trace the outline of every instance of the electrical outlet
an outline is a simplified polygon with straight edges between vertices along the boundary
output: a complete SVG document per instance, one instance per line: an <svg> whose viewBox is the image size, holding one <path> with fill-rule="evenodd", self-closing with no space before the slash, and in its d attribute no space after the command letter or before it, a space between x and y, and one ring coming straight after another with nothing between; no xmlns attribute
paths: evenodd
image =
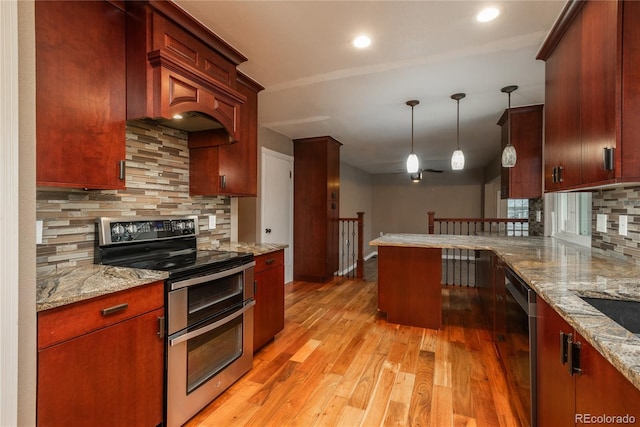
<svg viewBox="0 0 640 427"><path fill-rule="evenodd" d="M627 236L627 231L628 219L627 215L619 215L619 235L623 236Z"/></svg>
<svg viewBox="0 0 640 427"><path fill-rule="evenodd" d="M41 220L37 220L36 223L36 244L42 244L43 242L43 221Z"/></svg>
<svg viewBox="0 0 640 427"><path fill-rule="evenodd" d="M209 225L209 229L212 230L216 228L216 215L209 215L208 217Z"/></svg>

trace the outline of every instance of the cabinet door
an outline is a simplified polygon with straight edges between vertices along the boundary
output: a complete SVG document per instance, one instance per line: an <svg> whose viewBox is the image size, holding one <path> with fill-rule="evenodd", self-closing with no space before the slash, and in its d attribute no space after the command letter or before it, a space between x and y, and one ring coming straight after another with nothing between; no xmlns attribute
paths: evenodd
<svg viewBox="0 0 640 427"><path fill-rule="evenodd" d="M42 350L38 354L38 388L37 421L39 426L155 426L163 421L163 373L164 347L163 340L157 336L159 320L163 315L164 309L159 309Z"/></svg>
<svg viewBox="0 0 640 427"><path fill-rule="evenodd" d="M254 308L254 352L261 348L279 332L284 328L284 265L281 264L276 266L255 274L256 289L255 296L256 304Z"/></svg>
<svg viewBox="0 0 640 427"><path fill-rule="evenodd" d="M557 45L553 53L546 61L545 118L545 144L544 157L545 191L553 191L573 186L579 185L581 177L581 143L580 120L580 43L581 31L580 18L577 17ZM554 172L561 167L562 182L554 182Z"/></svg>
<svg viewBox="0 0 640 427"><path fill-rule="evenodd" d="M620 70L618 56L618 31L619 3L615 1L587 1L581 10L582 26L580 92L574 95L580 98L582 154L582 184L590 184L615 178L615 169L604 170L604 148L616 148L616 132L618 128L619 112L616 102L617 77Z"/></svg>
<svg viewBox="0 0 640 427"><path fill-rule="evenodd" d="M576 425L586 424L585 417L606 415L613 416L622 416L627 415L635 417L635 420L640 420L640 391L632 384L594 348L580 336L576 333L576 341L581 343L580 360L581 375L576 376L576 417L582 417L581 421L576 418ZM599 424L622 425L626 422L614 421L602 422Z"/></svg>
<svg viewBox="0 0 640 427"><path fill-rule="evenodd" d="M125 160L126 75L125 60L125 13L106 1L58 2L40 1L35 3L36 61L36 178L38 185L99 189L121 189L125 187L124 177L120 178L120 162Z"/></svg>
<svg viewBox="0 0 640 427"><path fill-rule="evenodd" d="M562 352L560 336L560 332L567 333L573 332L570 327L542 298L538 298L536 323L537 329L537 417L539 426L567 426L574 425L575 407L575 386L574 377L568 374L568 365L562 363L561 358Z"/></svg>
<svg viewBox="0 0 640 427"><path fill-rule="evenodd" d="M636 24L640 21L640 2L634 1L626 1L622 3L624 23L623 21L622 87L627 90L622 91L622 147L617 148L617 157L621 163L621 174L625 177L640 182L640 146L637 142L640 134L640 120L636 119L640 116L640 26Z"/></svg>
<svg viewBox="0 0 640 427"><path fill-rule="evenodd" d="M502 168L501 181L501 198L521 198L526 199L542 197L542 115L543 105L537 105L529 106L512 108L511 115L511 142L516 147L518 159L514 168ZM509 119L507 114L504 121L499 122L502 126L502 148L507 145Z"/></svg>
<svg viewBox="0 0 640 427"><path fill-rule="evenodd" d="M240 109L240 140L236 143L218 147L219 153L219 175L224 176L225 188L221 189L220 194L244 196L257 196L257 119L258 95L256 89L248 86L239 81L236 89L247 97L247 101Z"/></svg>

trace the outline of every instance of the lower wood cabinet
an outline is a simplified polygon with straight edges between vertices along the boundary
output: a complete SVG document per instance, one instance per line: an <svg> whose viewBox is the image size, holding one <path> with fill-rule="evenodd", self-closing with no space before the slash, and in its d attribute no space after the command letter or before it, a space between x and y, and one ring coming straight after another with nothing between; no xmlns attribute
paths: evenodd
<svg viewBox="0 0 640 427"><path fill-rule="evenodd" d="M164 314L164 282L155 283L80 302L38 313L38 330L37 419L38 426L157 426L163 422L163 377L164 345L160 330Z"/></svg>
<svg viewBox="0 0 640 427"><path fill-rule="evenodd" d="M562 426L591 424L608 425L617 425L630 424L614 417L634 417L635 421L640 420L640 391L629 381L542 299L538 297L537 312L537 405L539 426ZM570 353L569 346L573 349Z"/></svg>
<svg viewBox="0 0 640 427"><path fill-rule="evenodd" d="M266 254L257 256L255 258L256 265L254 270L255 290L255 296L256 304L254 308L254 339L253 344L254 352L258 350L275 337L274 336L284 328L284 249Z"/></svg>
<svg viewBox="0 0 640 427"><path fill-rule="evenodd" d="M442 325L442 259L442 250L438 248L423 248L392 246L378 246L378 310L386 313L387 321L391 323L435 329L440 329Z"/></svg>

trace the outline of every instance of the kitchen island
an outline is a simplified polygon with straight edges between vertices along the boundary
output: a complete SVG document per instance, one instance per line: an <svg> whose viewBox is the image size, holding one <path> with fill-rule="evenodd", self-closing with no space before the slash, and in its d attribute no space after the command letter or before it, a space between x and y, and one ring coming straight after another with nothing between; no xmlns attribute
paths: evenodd
<svg viewBox="0 0 640 427"><path fill-rule="evenodd" d="M583 247L549 238L537 237L497 237L407 234L388 234L371 241L371 246L379 246L379 266L384 266L384 248L406 248L440 250L448 248L492 251L521 278L572 327L580 334L608 361L640 390L640 338L616 323L580 298L584 296L640 301L640 267L628 259L609 254L597 249ZM398 281L396 286L402 286L402 282ZM432 275L439 279L439 274Z"/></svg>

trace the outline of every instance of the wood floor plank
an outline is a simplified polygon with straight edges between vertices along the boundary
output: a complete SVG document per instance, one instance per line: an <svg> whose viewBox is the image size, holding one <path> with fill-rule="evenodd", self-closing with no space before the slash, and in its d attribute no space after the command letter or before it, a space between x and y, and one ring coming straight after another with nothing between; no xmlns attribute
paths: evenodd
<svg viewBox="0 0 640 427"><path fill-rule="evenodd" d="M363 425L370 426L380 425L383 423L389 402L389 399L399 371L399 365L389 362L385 362L374 389L373 394L366 407Z"/></svg>
<svg viewBox="0 0 640 427"><path fill-rule="evenodd" d="M508 388L483 318L477 305L477 292L474 288L443 287L443 328L439 331L386 323L385 314L377 312L377 283L347 279L320 284L295 281L285 286L285 329L255 355L254 368L187 423L187 427L250 426L270 427L291 426L343 427L364 426L468 426L493 427L519 425L510 403Z"/></svg>

